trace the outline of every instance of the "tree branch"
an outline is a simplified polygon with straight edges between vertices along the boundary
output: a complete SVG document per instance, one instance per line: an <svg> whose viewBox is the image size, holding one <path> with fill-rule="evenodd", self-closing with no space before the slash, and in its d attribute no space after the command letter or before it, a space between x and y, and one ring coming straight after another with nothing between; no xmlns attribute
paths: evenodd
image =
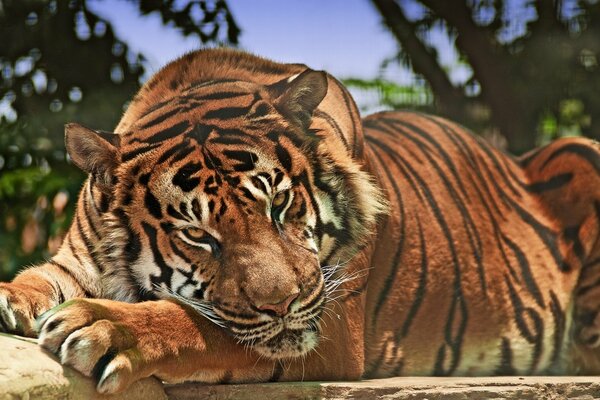
<svg viewBox="0 0 600 400"><path fill-rule="evenodd" d="M419 0L423 4L429 8L456 30L457 34L456 46L467 58L473 70L474 76L481 85L482 97L485 102L491 109L493 122L507 139L511 151L518 153L533 147L535 140L534 132L538 121L531 118L536 112L525 112L531 104L523 104L523 100L518 96L514 86L515 81L511 75L511 70L507 62L506 54L499 51L499 46L493 32L476 25L472 17L472 12L465 2L441 0Z"/></svg>
<svg viewBox="0 0 600 400"><path fill-rule="evenodd" d="M414 26L405 16L403 11L399 5L393 0L371 0L382 17L385 24L400 44L409 57L414 71L422 76L428 81L441 109L453 116L464 114L464 107L462 107L467 100L466 96L457 88L453 86L444 70L439 64L435 56L414 33Z"/></svg>

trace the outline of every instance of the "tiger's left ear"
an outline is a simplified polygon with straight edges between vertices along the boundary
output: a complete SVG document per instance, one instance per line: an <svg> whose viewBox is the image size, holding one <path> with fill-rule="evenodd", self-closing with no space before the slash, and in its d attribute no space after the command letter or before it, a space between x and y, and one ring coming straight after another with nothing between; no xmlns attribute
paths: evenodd
<svg viewBox="0 0 600 400"><path fill-rule="evenodd" d="M76 123L70 123L65 125L65 142L67 151L74 164L85 172L94 175L99 185L103 188L108 189L112 184L114 171L118 165L119 159L119 153L120 135L112 133L92 130Z"/></svg>
<svg viewBox="0 0 600 400"><path fill-rule="evenodd" d="M316 71L308 69L289 82L286 82L281 89L281 83L276 84L277 88L280 92L275 101L275 107L282 113L302 128L306 129L310 126L311 118L315 110L324 98L328 90L327 74L322 71Z"/></svg>

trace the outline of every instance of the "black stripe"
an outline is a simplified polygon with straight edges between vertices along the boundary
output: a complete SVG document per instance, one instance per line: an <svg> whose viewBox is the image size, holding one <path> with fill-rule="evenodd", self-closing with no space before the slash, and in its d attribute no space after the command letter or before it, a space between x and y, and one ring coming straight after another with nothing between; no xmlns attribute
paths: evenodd
<svg viewBox="0 0 600 400"><path fill-rule="evenodd" d="M280 142L278 142L275 147L276 155L281 165L284 169L286 172L290 173L292 169L292 158L290 154L285 147L282 146Z"/></svg>
<svg viewBox="0 0 600 400"><path fill-rule="evenodd" d="M137 142L145 143L151 145L156 145L161 143L167 140L182 134L190 127L190 122L186 120L187 121L182 121L168 128L153 134L149 137L145 139L135 138L132 141L132 143Z"/></svg>
<svg viewBox="0 0 600 400"><path fill-rule="evenodd" d="M580 262L583 265L586 254L585 256L585 251L579 237L580 226L568 226L563 231L563 236L566 242L571 243L573 251Z"/></svg>
<svg viewBox="0 0 600 400"><path fill-rule="evenodd" d="M539 194L544 192L553 190L558 189L569 183L573 177L573 173L564 173L552 177L544 181L535 182L528 185L525 185L525 189L530 192Z"/></svg>
<svg viewBox="0 0 600 400"><path fill-rule="evenodd" d="M160 203L155 196L151 193L150 189L147 189L145 195L144 199L144 203L146 208L153 217L160 220L163 216Z"/></svg>
<svg viewBox="0 0 600 400"><path fill-rule="evenodd" d="M91 211L96 210L91 207L90 207L88 195L89 191L85 191L82 195L83 199L83 205L84 211L87 217L88 226L89 226L92 232L96 239L96 240L100 238L100 235L92 220L92 214L97 214L96 212L92 213ZM90 190L91 192L91 187Z"/></svg>
<svg viewBox="0 0 600 400"><path fill-rule="evenodd" d="M58 300L57 302L59 305L65 302L66 300L64 293L60 285L57 285L56 288L58 292ZM35 314L34 317L36 317Z"/></svg>
<svg viewBox="0 0 600 400"><path fill-rule="evenodd" d="M232 167L233 169L240 172L253 170L255 168L255 164L258 160L258 156L256 153L249 151L229 150L225 150L221 153L226 157L240 162Z"/></svg>
<svg viewBox="0 0 600 400"><path fill-rule="evenodd" d="M156 111L162 108L168 104L171 103L172 99L168 99L168 100L157 103L150 107L148 109L140 118L140 119L144 118L155 111Z"/></svg>
<svg viewBox="0 0 600 400"><path fill-rule="evenodd" d="M188 264L192 264L192 260L184 253L179 249L172 239L169 239L169 243L174 254L181 258L184 262Z"/></svg>
<svg viewBox="0 0 600 400"><path fill-rule="evenodd" d="M68 244L70 250L79 264L83 267L84 265L79 253L75 248L73 243L72 236L69 234L66 239L66 241ZM100 265L100 271L103 272L103 267L104 266Z"/></svg>
<svg viewBox="0 0 600 400"><path fill-rule="evenodd" d="M483 196L480 196L482 203L486 205L489 203L495 211L496 215L501 215L503 214L496 201L496 196L492 195L491 190L488 184L488 180L493 180L493 177L488 178L484 178L481 172L476 158L470 145L467 144L461 134L455 131L453 128L446 124L442 124L436 119L429 116L421 115L437 125L457 147L466 160L468 161L472 168L470 171L476 175L478 183L474 182L470 174L466 174L470 178L474 188L479 191L478 187L483 187L484 191L487 196L487 201L484 200ZM475 138L469 135L469 137L479 148L479 142L476 141Z"/></svg>
<svg viewBox="0 0 600 400"><path fill-rule="evenodd" d="M322 118L330 125L334 132L341 140L346 149L349 149L349 146L345 136L344 135L342 130L337 123L338 122L327 113L318 109L314 111L313 116L317 118Z"/></svg>
<svg viewBox="0 0 600 400"><path fill-rule="evenodd" d="M83 227L81 223L81 213L77 213L75 219L78 232L83 241L89 256L90 256L90 260L93 265L97 268L101 265L97 262L94 246L90 241L88 237L85 233ZM87 218L89 217L85 214L82 214ZM100 270L104 269L101 266Z"/></svg>
<svg viewBox="0 0 600 400"><path fill-rule="evenodd" d="M88 190L86 190L82 193L83 199L83 209L88 218L87 217L88 224L97 240L100 238L100 234L98 232L94 223L92 220L92 215L98 215L98 210L95 205L91 207L89 199L92 195L92 189L89 185L89 180L88 183ZM93 198L91 203L94 203Z"/></svg>
<svg viewBox="0 0 600 400"><path fill-rule="evenodd" d="M172 179L172 183L177 186L181 188L181 190L185 192L189 192L197 187L200 183L200 179L196 177L195 178L191 177L202 169L202 164L191 161L181 167L173 177Z"/></svg>
<svg viewBox="0 0 600 400"><path fill-rule="evenodd" d="M155 144L143 147L137 149L123 154L120 160L124 163L133 159L141 155L151 151L157 148L162 144L158 143L156 144Z"/></svg>
<svg viewBox="0 0 600 400"><path fill-rule="evenodd" d="M354 101L346 88L342 85L341 85L336 81L337 86L341 90L344 103L346 107L347 112L350 116L352 121L352 146L353 144L352 153L352 157L362 159L363 155L363 142L358 143L358 128L361 124L360 118L357 118L356 105ZM361 151L358 153L359 145Z"/></svg>
<svg viewBox="0 0 600 400"><path fill-rule="evenodd" d="M373 312L374 316L372 319L373 323L371 327L372 331L376 328L375 324L379 319L379 314L384 303L387 300L389 292L396 281L397 272L400 266L400 258L404 250L406 223L405 209L402 194L398 186L397 181L388 168L383 168L384 171L394 191L395 199L394 203L398 204L400 215L400 231L398 237L398 242L395 246L395 252L390 265L390 269L385 279L383 287L379 291L379 295ZM385 165L381 157L377 152L373 152L376 158L382 166ZM391 202L392 199L387 199Z"/></svg>
<svg viewBox="0 0 600 400"><path fill-rule="evenodd" d="M550 252L558 268L563 272L567 272L571 270L570 266L562 256L557 245L557 234L549 228L538 221L528 212L524 210L521 206L512 199L507 197L504 193L499 193L503 198L507 199L510 204L517 212L521 218L525 222L530 225L538 236L544 243Z"/></svg>
<svg viewBox="0 0 600 400"><path fill-rule="evenodd" d="M197 198L194 198L192 201L192 212L198 221L200 221L202 220L201 215L201 209L200 204Z"/></svg>
<svg viewBox="0 0 600 400"><path fill-rule="evenodd" d="M300 313L309 310L313 308L322 300L324 293L325 289L325 285L323 284L322 284L319 289L318 293L313 293L313 299L306 304L302 306L298 309L297 313Z"/></svg>
<svg viewBox="0 0 600 400"><path fill-rule="evenodd" d="M596 171L596 173L600 175L600 156L597 150L593 148L577 143L572 143L564 145L557 150L553 152L553 154L544 162L540 168L542 170L553 160L559 156L565 153L570 154L574 154L580 157L585 159Z"/></svg>
<svg viewBox="0 0 600 400"><path fill-rule="evenodd" d="M209 136L216 128L213 126L201 124L196 124L192 130L186 133L186 137L193 139L200 145L204 145L206 141Z"/></svg>
<svg viewBox="0 0 600 400"><path fill-rule="evenodd" d="M503 240L508 246L514 254L517 260L521 270L521 275L529 292L531 293L539 307L543 309L546 308L541 293L534 277L532 274L530 264L525 254L517 244L512 241L505 235L501 234Z"/></svg>
<svg viewBox="0 0 600 400"><path fill-rule="evenodd" d="M522 197L522 195L505 173L508 171L512 178L518 182L521 186L522 183L515 177L510 168L506 167L506 171L500 164L499 159L496 157L499 153L497 149L491 148L489 144L483 140L478 140L479 148L483 150L486 155L490 158L495 169L497 171L500 173L500 177L504 180L506 187L508 187L515 197L520 198ZM500 153L503 157L504 161L508 156L504 154Z"/></svg>
<svg viewBox="0 0 600 400"><path fill-rule="evenodd" d="M245 197L252 201L257 201L257 200L254 196L247 188L242 186L239 189L242 193L244 197Z"/></svg>
<svg viewBox="0 0 600 400"><path fill-rule="evenodd" d="M173 164L184 159L196 149L194 146L188 146L188 147L181 151L172 159L171 163Z"/></svg>
<svg viewBox="0 0 600 400"><path fill-rule="evenodd" d="M268 381L271 382L278 382L283 374L283 367L280 361L276 360L275 363L272 374Z"/></svg>
<svg viewBox="0 0 600 400"><path fill-rule="evenodd" d="M138 128L141 130L146 129L159 124L163 122L167 119L179 113L181 109L177 108L175 108L157 117L146 123L145 123Z"/></svg>
<svg viewBox="0 0 600 400"><path fill-rule="evenodd" d="M516 375L516 371L512 364L513 357L512 355L512 351L509 339L503 336L501 344L501 359L500 363L496 369L494 373L500 376L512 376Z"/></svg>
<svg viewBox="0 0 600 400"><path fill-rule="evenodd" d="M160 164L166 161L171 157L182 150L187 152L188 155L193 149L192 147L188 147L190 143L189 143L188 139L183 141L175 145L163 153L159 159L158 158L157 164Z"/></svg>
<svg viewBox="0 0 600 400"><path fill-rule="evenodd" d="M250 333L249 331L257 329L265 326L269 324L269 321L255 322L245 323L235 322L231 320L227 320L227 325L230 329L234 329L240 331ZM221 309L219 309L219 313L228 315L232 318L238 318L246 316L244 315L240 316L239 314L231 313ZM270 327L266 330L270 332ZM261 332L252 332L254 334Z"/></svg>
<svg viewBox="0 0 600 400"><path fill-rule="evenodd" d="M370 135L366 139L374 145L378 147L386 154L391 158L395 165L401 172L403 177L407 180L413 191L420 201L421 202L425 201L417 183L414 180L405 167L394 159L395 156L399 156L396 150L392 148L381 140ZM381 127L377 126L376 128L378 132L382 131ZM390 177L390 181L393 182L398 179ZM386 164L382 162L382 166Z"/></svg>
<svg viewBox="0 0 600 400"><path fill-rule="evenodd" d="M213 119L224 120L237 118L245 116L248 114L252 106L253 105L246 107L229 107L217 109L209 111L203 115L203 118L208 119Z"/></svg>
<svg viewBox="0 0 600 400"><path fill-rule="evenodd" d="M98 297L93 294L87 289L82 286L79 280L68 267L52 259L48 261L48 263L57 267L63 272L68 275L76 282L83 292L86 298L94 298ZM60 304L65 301L65 297L59 284L57 282L57 288L59 291L59 297L62 297L63 301L58 303Z"/></svg>
<svg viewBox="0 0 600 400"><path fill-rule="evenodd" d="M544 327L543 322L540 316L533 308L524 306L522 301L511 282L508 276L505 275L505 280L509 293L510 300L514 310L514 314L516 325L521 335L525 340L533 345L533 351L529 373L530 374L535 372L541 356L543 341L543 331ZM527 322L530 321L533 325L531 328Z"/></svg>
<svg viewBox="0 0 600 400"><path fill-rule="evenodd" d="M399 132L404 134L406 138L410 140L423 150L425 147L430 151L432 151L427 148L422 141L418 140L410 135L407 134L409 133L396 125L400 125L411 132L416 134L425 140L437 150L436 154L439 154L442 158L453 176L458 187L461 193L465 199L469 199L463 184L463 180L458 171L452 159L440 143L436 140L427 132L413 124L400 120L383 118L383 121L388 123L395 127ZM427 155L429 153L423 152Z"/></svg>
<svg viewBox="0 0 600 400"><path fill-rule="evenodd" d="M219 85L224 83L239 82L239 79L228 78L226 79L204 80L198 80L191 83L188 87L183 90L184 92L188 92L196 89Z"/></svg>
<svg viewBox="0 0 600 400"><path fill-rule="evenodd" d="M185 217L180 213L170 204L167 207L167 214L177 219L184 220L189 220Z"/></svg>
<svg viewBox="0 0 600 400"><path fill-rule="evenodd" d="M244 139L243 137L229 136L224 136L220 135L214 138L211 138L210 143L228 145L248 145L248 144Z"/></svg>
<svg viewBox="0 0 600 400"><path fill-rule="evenodd" d="M194 96L194 99L199 100L216 100L229 99L237 97L246 96L250 95L249 93L245 92L215 92L210 94L198 95Z"/></svg>
<svg viewBox="0 0 600 400"><path fill-rule="evenodd" d="M554 346L551 359L552 365L551 363L550 369L560 368L561 357L566 327L566 319L565 314L555 293L550 289L550 309L552 313L554 324Z"/></svg>
<svg viewBox="0 0 600 400"><path fill-rule="evenodd" d="M137 288L138 300L151 300L154 296L148 293L146 289L135 279L133 272L133 266L138 259L141 252L141 241L138 234L131 229L129 218L123 209L118 208L114 210L114 214L119 220L121 227L127 231L127 240L120 257L116 260L112 260L116 265L120 264L122 268L113 267L109 273L110 274L116 271L121 271L124 269L127 273L127 279L132 288ZM122 257L124 256L125 263L122 262Z"/></svg>
<svg viewBox="0 0 600 400"><path fill-rule="evenodd" d="M260 190L267 195L269 194L269 192L265 184L262 180L263 179L258 178L258 176L253 176L251 179L252 182L255 187Z"/></svg>
<svg viewBox="0 0 600 400"><path fill-rule="evenodd" d="M383 343L381 346L381 350L379 355L371 365L366 366L363 376L363 378L376 378L377 376L376 372L378 372L380 367L386 359L387 351L387 346Z"/></svg>
<svg viewBox="0 0 600 400"><path fill-rule="evenodd" d="M400 331L396 333L395 341L398 345L400 340L408 335L409 328L419 309L425 296L428 276L428 267L427 248L420 219L416 215L417 224L419 232L421 260L421 264L420 268L421 272L418 284L411 307Z"/></svg>
<svg viewBox="0 0 600 400"><path fill-rule="evenodd" d="M159 267L161 272L160 276L151 275L149 280L154 284L166 283L168 288L171 288L172 284L172 280L173 268L166 263L158 245L158 241L157 230L152 226L146 222L142 222L142 226L149 241L155 264Z"/></svg>

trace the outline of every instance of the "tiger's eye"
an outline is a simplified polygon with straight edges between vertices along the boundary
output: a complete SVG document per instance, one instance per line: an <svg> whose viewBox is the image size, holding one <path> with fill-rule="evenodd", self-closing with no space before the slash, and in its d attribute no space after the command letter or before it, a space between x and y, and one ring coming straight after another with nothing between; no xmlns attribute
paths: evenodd
<svg viewBox="0 0 600 400"><path fill-rule="evenodd" d="M186 227L188 228L181 229L181 233L186 239L188 243L193 245L202 247L205 246L209 246L212 253L216 256L220 256L220 245L218 241L212 236L205 231L199 228L191 227Z"/></svg>
<svg viewBox="0 0 600 400"><path fill-rule="evenodd" d="M189 227L184 229L185 234L192 239L200 239L208 235L206 233L204 230L197 228L193 227Z"/></svg>
<svg viewBox="0 0 600 400"><path fill-rule="evenodd" d="M273 198L272 203L272 207L276 208L281 206L284 205L285 202L287 198L287 192L280 192Z"/></svg>

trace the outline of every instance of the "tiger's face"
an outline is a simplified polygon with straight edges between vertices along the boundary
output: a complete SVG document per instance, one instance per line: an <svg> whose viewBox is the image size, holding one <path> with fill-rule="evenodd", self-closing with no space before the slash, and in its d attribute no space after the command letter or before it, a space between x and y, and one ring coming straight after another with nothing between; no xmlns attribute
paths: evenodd
<svg viewBox="0 0 600 400"><path fill-rule="evenodd" d="M326 74L308 70L300 75L269 87L242 81L194 84L148 110L124 134L97 138L81 136L82 140L67 137L67 146L76 164L88 168L97 187L111 199L100 247L111 270L104 274L109 295L117 299L174 298L193 307L206 317L229 330L240 342L271 358L300 357L318 344L320 318L327 295L336 284L327 281L333 274L323 263L347 243L357 246L374 216L361 214L357 200L370 182L355 166L338 165L322 143L321 133L310 129L313 112L327 92ZM94 158L101 158L90 166L85 163Z"/></svg>

